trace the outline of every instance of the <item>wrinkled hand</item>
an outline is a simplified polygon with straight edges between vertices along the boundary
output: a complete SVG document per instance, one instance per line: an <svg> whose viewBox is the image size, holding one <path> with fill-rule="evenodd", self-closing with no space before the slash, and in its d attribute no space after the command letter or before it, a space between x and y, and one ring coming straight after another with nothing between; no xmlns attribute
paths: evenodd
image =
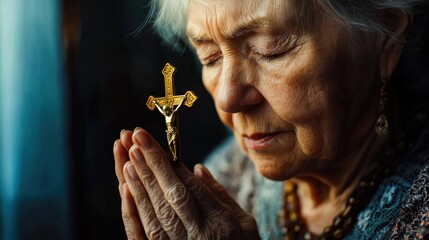
<svg viewBox="0 0 429 240"><path fill-rule="evenodd" d="M259 239L256 223L253 217L240 208L236 202L229 196L225 189L215 180L207 169L200 164L196 165L193 174L180 162L171 163L170 159L157 142L144 129L138 128L134 132L128 131L122 131L120 140L116 141L114 147L115 169L119 182L119 188L122 200L122 215L128 239Z"/></svg>

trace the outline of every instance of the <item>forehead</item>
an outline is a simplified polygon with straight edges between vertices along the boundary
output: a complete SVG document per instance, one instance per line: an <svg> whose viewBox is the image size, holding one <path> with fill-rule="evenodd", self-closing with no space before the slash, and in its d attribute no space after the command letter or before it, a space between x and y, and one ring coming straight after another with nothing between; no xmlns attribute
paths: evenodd
<svg viewBox="0 0 429 240"><path fill-rule="evenodd" d="M289 0L190 0L188 9L187 34L193 40L198 40L207 38L211 38L214 28L220 31L218 33L228 37L234 38L247 31L257 28L265 29L269 27L275 28L275 27L291 29L301 28L308 23L309 11L304 9L303 4L297 3L307 1Z"/></svg>

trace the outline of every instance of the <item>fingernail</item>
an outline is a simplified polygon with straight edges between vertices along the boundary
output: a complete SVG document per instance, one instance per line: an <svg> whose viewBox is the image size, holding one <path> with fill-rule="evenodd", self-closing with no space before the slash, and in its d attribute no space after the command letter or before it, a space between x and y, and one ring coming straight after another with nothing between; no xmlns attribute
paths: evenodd
<svg viewBox="0 0 429 240"><path fill-rule="evenodd" d="M140 127L136 127L134 130L134 132L136 132L140 130L142 130L142 128Z"/></svg>
<svg viewBox="0 0 429 240"><path fill-rule="evenodd" d="M143 150L147 150L150 149L152 145L152 141L150 136L145 132L141 129L142 130L134 133L139 146L143 148Z"/></svg>
<svg viewBox="0 0 429 240"><path fill-rule="evenodd" d="M126 129L122 129L120 133L121 136L122 134L125 130Z"/></svg>
<svg viewBox="0 0 429 240"><path fill-rule="evenodd" d="M133 147L135 148L132 151L132 153L135 159L140 162L144 162L144 157L141 152L137 147Z"/></svg>
<svg viewBox="0 0 429 240"><path fill-rule="evenodd" d="M127 170L129 174L133 180L138 180L138 176L136 171L133 165L131 164L130 163L127 167Z"/></svg>
<svg viewBox="0 0 429 240"><path fill-rule="evenodd" d="M205 177L205 174L202 168L202 165L200 164L198 164L194 166L194 175L198 177L198 178L202 178Z"/></svg>

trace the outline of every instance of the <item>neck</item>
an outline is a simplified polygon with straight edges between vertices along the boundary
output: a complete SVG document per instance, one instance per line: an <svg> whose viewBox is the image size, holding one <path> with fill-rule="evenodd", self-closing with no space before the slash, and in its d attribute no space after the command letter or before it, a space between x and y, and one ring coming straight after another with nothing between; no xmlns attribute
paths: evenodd
<svg viewBox="0 0 429 240"><path fill-rule="evenodd" d="M348 155L341 156L341 164L327 172L307 175L292 180L297 184L301 210L301 216L307 225L308 230L316 234L322 233L324 228L331 225L335 217L344 209L346 201L350 195L359 183L359 181L376 167L378 161L373 159L375 153L379 152L385 144L387 138L382 138L371 132L369 137L362 143L360 148L348 151Z"/></svg>

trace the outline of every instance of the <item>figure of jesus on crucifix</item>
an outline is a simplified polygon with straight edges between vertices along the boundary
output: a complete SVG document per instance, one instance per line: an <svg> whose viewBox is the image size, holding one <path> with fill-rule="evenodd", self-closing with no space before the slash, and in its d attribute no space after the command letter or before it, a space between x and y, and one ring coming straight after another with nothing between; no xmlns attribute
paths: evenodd
<svg viewBox="0 0 429 240"><path fill-rule="evenodd" d="M177 160L177 139L179 135L179 132L177 126L176 128L175 117L176 119L175 113L180 107L186 99L186 95L185 95L180 102L180 104L175 107L172 108L168 105L164 105L162 108L154 99L153 101L158 110L165 116L166 125L167 127L166 131L167 135L167 139L168 145L173 156L173 160Z"/></svg>
<svg viewBox="0 0 429 240"><path fill-rule="evenodd" d="M177 116L176 111L183 105L191 107L196 100L197 100L197 96L191 91L187 91L184 95L175 95L174 86L174 80L173 76L175 72L175 68L167 62L162 72L164 76L165 86L165 97L161 97L157 98L150 96L146 104L150 110L154 110L156 106L156 108L164 115L167 127L166 131L168 146L169 146L174 162L178 159L177 152L179 137L178 123L176 120Z"/></svg>

